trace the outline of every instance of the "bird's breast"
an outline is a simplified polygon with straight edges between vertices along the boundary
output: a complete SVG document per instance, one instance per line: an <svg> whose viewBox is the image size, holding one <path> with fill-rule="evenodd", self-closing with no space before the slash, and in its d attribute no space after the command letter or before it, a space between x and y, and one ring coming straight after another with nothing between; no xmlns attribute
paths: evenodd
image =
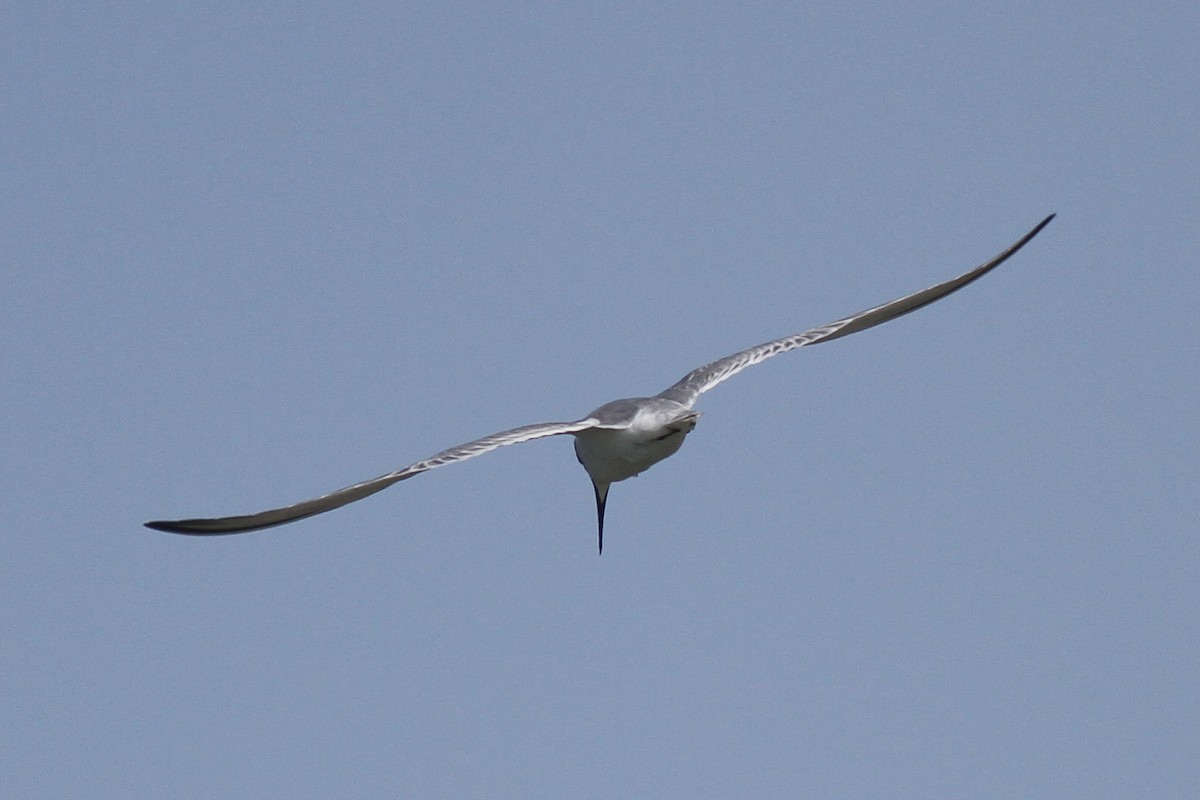
<svg viewBox="0 0 1200 800"><path fill-rule="evenodd" d="M595 428L576 432L575 447L578 459L595 482L617 482L634 476L678 451L688 433L694 429L699 413L686 409L681 413L668 416L662 415L638 414L626 428Z"/></svg>

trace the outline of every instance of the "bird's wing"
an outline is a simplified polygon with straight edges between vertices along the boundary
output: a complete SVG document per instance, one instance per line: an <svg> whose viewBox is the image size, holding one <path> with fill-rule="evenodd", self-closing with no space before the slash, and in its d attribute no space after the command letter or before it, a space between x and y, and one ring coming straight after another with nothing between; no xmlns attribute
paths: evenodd
<svg viewBox="0 0 1200 800"><path fill-rule="evenodd" d="M545 437L576 432L601 425L599 421L591 417L574 422L562 423L558 422L534 424L503 431L445 450L431 457L390 473L308 500L288 506L247 515L218 518L146 522L146 526L157 530L190 535L212 535L240 533L283 524L328 511L361 499L408 478L429 470L475 457L500 447Z"/></svg>
<svg viewBox="0 0 1200 800"><path fill-rule="evenodd" d="M1018 251L1043 229L1056 216L1052 213L1018 241L989 261L956 278L887 303L797 334L767 342L720 359L693 370L676 383L657 395L691 407L699 395L746 368L773 356L804 346L839 338L875 326L926 306L958 290L988 273Z"/></svg>

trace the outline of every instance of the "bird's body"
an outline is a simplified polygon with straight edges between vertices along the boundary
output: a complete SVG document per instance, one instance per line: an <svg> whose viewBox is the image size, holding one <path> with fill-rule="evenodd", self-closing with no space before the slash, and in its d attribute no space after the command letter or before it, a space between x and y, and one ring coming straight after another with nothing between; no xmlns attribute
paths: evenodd
<svg viewBox="0 0 1200 800"><path fill-rule="evenodd" d="M610 484L636 476L679 450L686 435L695 428L699 413L676 401L660 397L620 399L603 405L590 414L589 418L599 420L599 425L576 432L574 446L577 459L587 472L593 483L598 515L598 547L602 553L605 507Z"/></svg>
<svg viewBox="0 0 1200 800"><path fill-rule="evenodd" d="M678 451L687 433L694 429L699 413L675 401L655 397L621 399L605 404L587 416L600 422L599 426L575 432L575 451L578 459L596 484L611 484L635 476Z"/></svg>
<svg viewBox="0 0 1200 800"><path fill-rule="evenodd" d="M604 404L579 421L533 424L493 434L450 449L401 469L300 503L244 516L147 522L148 528L197 536L238 533L284 524L345 505L428 470L477 456L499 447L550 436L568 434L575 436L575 454L593 482L597 509L599 544L602 551L605 505L611 484L633 477L678 451L685 437L695 428L700 413L692 409L700 394L751 365L796 348L830 340L869 328L930 304L980 278L1018 251L1054 218L1052 214L1014 244L989 261L949 281L804 332L763 343L699 367L654 397L620 399Z"/></svg>

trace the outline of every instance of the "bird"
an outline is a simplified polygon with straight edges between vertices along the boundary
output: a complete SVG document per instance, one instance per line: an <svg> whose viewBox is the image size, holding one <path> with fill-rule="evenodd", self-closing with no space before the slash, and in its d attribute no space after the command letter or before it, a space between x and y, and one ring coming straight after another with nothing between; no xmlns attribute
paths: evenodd
<svg viewBox="0 0 1200 800"><path fill-rule="evenodd" d="M768 341L700 366L654 396L619 399L604 404L582 418L571 422L544 422L505 430L445 450L397 470L296 504L246 515L146 522L146 527L171 533L200 536L236 534L274 527L333 510L432 469L464 461L502 447L553 436L572 434L576 457L592 481L597 514L598 552L603 553L605 509L611 485L635 476L677 452L688 434L694 429L701 414L693 408L700 395L754 364L795 349L840 338L887 322L931 304L981 278L1020 250L1056 217L1052 213L1012 245L978 267L945 282L803 332Z"/></svg>

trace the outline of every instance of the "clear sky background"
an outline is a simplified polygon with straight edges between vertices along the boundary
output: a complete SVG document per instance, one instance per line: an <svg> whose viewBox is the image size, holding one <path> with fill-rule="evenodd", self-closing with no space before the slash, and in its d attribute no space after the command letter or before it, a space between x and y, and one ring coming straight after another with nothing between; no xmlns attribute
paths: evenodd
<svg viewBox="0 0 1200 800"><path fill-rule="evenodd" d="M315 797L750 798L839 797L1186 798L1200 785L1200 418L1195 407L1200 375L1200 13L1195 4L920 3L894 6L520 4L498 12L478 3L8 3L0 14L0 335L0 783L11 798ZM1009 264L958 295L879 329L767 361L703 396L701 423L677 456L611 491L604 556L596 556L593 493L566 436L510 448L412 480L334 513L251 535L199 540L145 530L145 519L242 513L305 499L508 426L579 417L609 399L655 393L700 363L933 284L988 259L1053 211L1060 216Z"/></svg>

